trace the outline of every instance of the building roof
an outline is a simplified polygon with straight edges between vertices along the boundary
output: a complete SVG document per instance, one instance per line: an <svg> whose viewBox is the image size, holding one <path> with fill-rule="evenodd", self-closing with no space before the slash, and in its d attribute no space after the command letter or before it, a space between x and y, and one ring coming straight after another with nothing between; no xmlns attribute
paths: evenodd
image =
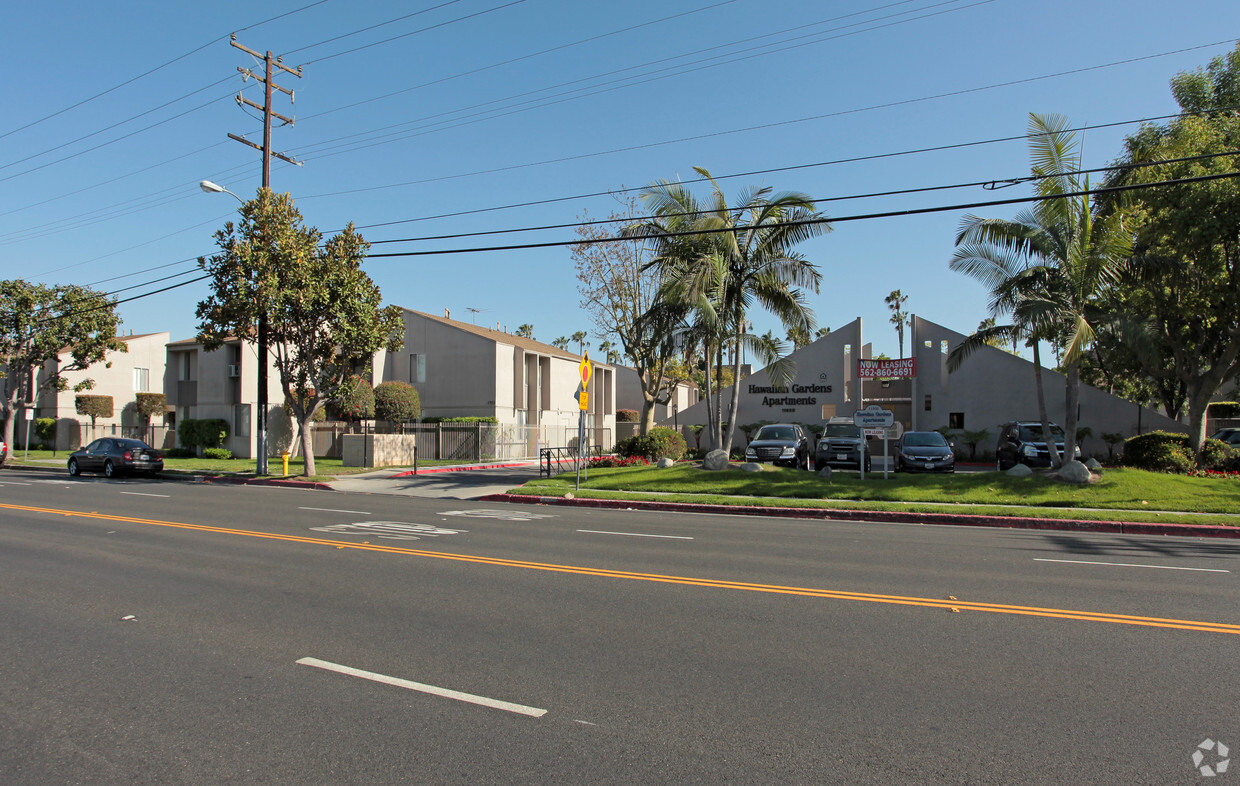
<svg viewBox="0 0 1240 786"><path fill-rule="evenodd" d="M519 336L500 330L463 322L410 309L405 310L420 317L500 343L511 345L533 353L555 356L580 361L582 356L536 340ZM590 364L598 366L609 367L607 363L601 363L592 359Z"/></svg>

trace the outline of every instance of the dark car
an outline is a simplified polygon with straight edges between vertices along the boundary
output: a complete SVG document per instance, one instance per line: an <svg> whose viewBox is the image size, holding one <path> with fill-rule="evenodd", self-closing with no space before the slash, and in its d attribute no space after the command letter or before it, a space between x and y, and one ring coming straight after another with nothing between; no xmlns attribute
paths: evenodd
<svg viewBox="0 0 1240 786"><path fill-rule="evenodd" d="M851 417L833 417L826 424L816 446L814 461L815 472L829 466L853 469L861 469L863 463L865 472L870 472L871 458L867 440L861 428L855 425Z"/></svg>
<svg viewBox="0 0 1240 786"><path fill-rule="evenodd" d="M1234 446L1240 447L1240 428L1223 428L1211 435L1211 439L1215 439L1223 441Z"/></svg>
<svg viewBox="0 0 1240 786"><path fill-rule="evenodd" d="M2 466L5 462L7 460L8 450L7 444L0 438L0 466Z"/></svg>
<svg viewBox="0 0 1240 786"><path fill-rule="evenodd" d="M1001 426L996 453L997 469L1003 472L1019 463L1032 467L1049 467L1051 463L1047 444L1042 432L1042 424L1037 421L1011 421ZM1064 449L1065 434L1061 427L1052 423L1049 428L1061 457ZM1079 444L1075 450L1074 458L1080 459L1081 454Z"/></svg>
<svg viewBox="0 0 1240 786"><path fill-rule="evenodd" d="M772 424L761 427L745 450L745 459L750 462L782 464L802 469L809 469L809 441L805 431L801 426L794 424Z"/></svg>
<svg viewBox="0 0 1240 786"><path fill-rule="evenodd" d="M141 440L125 438L102 438L94 441L70 454L67 466L70 475L76 476L85 471L101 471L109 478L122 473L143 473L154 476L163 470L163 458L160 452Z"/></svg>
<svg viewBox="0 0 1240 786"><path fill-rule="evenodd" d="M911 431L905 433L900 442L896 458L896 471L926 471L951 473L955 471L955 457L952 444L941 433L932 431Z"/></svg>

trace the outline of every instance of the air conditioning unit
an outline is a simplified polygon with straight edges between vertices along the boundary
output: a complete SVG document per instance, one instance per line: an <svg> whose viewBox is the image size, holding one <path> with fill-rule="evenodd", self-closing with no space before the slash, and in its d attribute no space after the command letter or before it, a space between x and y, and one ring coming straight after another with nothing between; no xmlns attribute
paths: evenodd
<svg viewBox="0 0 1240 786"><path fill-rule="evenodd" d="M240 369L241 368L239 364L229 364L228 369L228 374L230 378L240 378Z"/></svg>

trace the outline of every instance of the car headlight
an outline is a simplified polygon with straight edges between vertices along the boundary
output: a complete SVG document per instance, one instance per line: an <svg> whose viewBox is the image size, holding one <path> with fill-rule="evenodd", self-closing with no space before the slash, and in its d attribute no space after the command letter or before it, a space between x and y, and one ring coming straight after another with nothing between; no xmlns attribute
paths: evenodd
<svg viewBox="0 0 1240 786"><path fill-rule="evenodd" d="M746 457L755 457L757 452L752 448L747 448L745 452Z"/></svg>
<svg viewBox="0 0 1240 786"><path fill-rule="evenodd" d="M1022 449L1023 454L1028 457L1035 457L1038 452L1036 448L1032 445L1025 445Z"/></svg>
<svg viewBox="0 0 1240 786"><path fill-rule="evenodd" d="M1077 457L1081 455L1081 449L1079 445L1075 445L1077 446L1074 446L1074 453Z"/></svg>
<svg viewBox="0 0 1240 786"><path fill-rule="evenodd" d="M788 457L795 456L796 452L795 447L791 446L785 446L782 450L781 457Z"/></svg>

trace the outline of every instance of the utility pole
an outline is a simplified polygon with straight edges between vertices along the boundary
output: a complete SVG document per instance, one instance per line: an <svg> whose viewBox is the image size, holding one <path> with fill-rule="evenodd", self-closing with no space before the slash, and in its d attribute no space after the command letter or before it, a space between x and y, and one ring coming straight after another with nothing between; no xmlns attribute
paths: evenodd
<svg viewBox="0 0 1240 786"><path fill-rule="evenodd" d="M264 102L260 106L237 93L236 100L239 106L248 105L263 112L263 142L261 146L229 132L228 137L260 151L262 163L262 187L270 190L270 163L272 156L299 166L303 165L288 155L272 151L271 144L272 117L277 118L287 125L293 125L295 120L272 111L273 90L284 92L294 101L294 91L274 83L273 71L277 68L301 79L301 67L294 70L286 66L269 51L262 55L238 43L234 33L230 38L230 44L265 63L264 75L260 77L249 69L238 67L244 79L251 78L264 84L265 90ZM268 475L267 437L268 383L268 323L265 298L261 308L257 329L259 365L258 387L257 448L256 475Z"/></svg>

